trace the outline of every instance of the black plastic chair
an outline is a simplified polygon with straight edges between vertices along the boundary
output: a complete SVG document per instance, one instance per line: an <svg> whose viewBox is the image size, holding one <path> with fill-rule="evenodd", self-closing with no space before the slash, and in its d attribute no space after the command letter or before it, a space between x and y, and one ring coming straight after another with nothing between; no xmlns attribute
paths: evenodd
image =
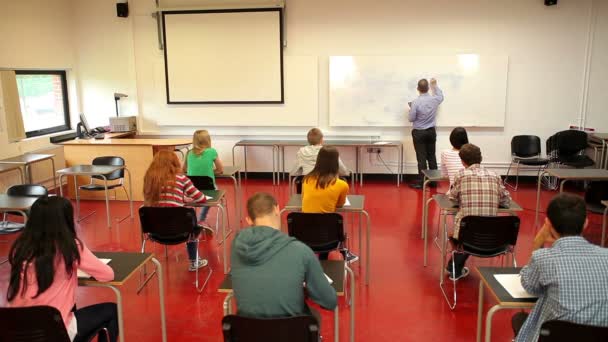
<svg viewBox="0 0 608 342"><path fill-rule="evenodd" d="M601 327L578 324L564 321L552 320L542 324L539 337L538 342L569 342L573 341L590 342L603 342L608 341L608 327Z"/></svg>
<svg viewBox="0 0 608 342"><path fill-rule="evenodd" d="M316 319L312 316L300 316L280 318L252 318L233 315L228 315L223 318L222 323L223 336L225 342L275 342L283 341L296 342L319 342L319 325Z"/></svg>
<svg viewBox="0 0 608 342"><path fill-rule="evenodd" d="M292 212L287 215L288 230L288 234L296 238L308 246L314 251L318 253L326 253L340 249L346 238L344 233L343 218L339 213L310 213Z"/></svg>
<svg viewBox="0 0 608 342"><path fill-rule="evenodd" d="M196 214L194 209L189 207L141 207L139 211L142 233L142 243L141 252L144 253L146 241L149 240L160 244L165 245L165 253L167 253L167 246L181 244L191 240L191 236L195 236L197 242L202 228L197 225ZM205 281L201 287L199 287L199 272L197 267L195 286L199 293L203 291L207 284L212 274L212 269L208 265L209 271Z"/></svg>
<svg viewBox="0 0 608 342"><path fill-rule="evenodd" d="M212 178L207 176L188 176L188 177L192 182L195 187L200 191L207 190L215 190L215 184Z"/></svg>
<svg viewBox="0 0 608 342"><path fill-rule="evenodd" d="M16 185L10 187L6 190L6 194L10 196L31 197L39 197L48 196L48 190L44 186L35 184L22 184ZM3 212L3 222L7 224L7 215L15 215L24 216L25 221L29 215L29 210L23 212L13 211L9 211ZM16 230L3 230L0 234L5 233L11 233L20 230L22 227L20 223L20 228Z"/></svg>
<svg viewBox="0 0 608 342"><path fill-rule="evenodd" d="M126 197L129 198L129 195L124 185L124 177L125 171L122 169L104 175L108 182L119 180L118 182L107 184L107 190L114 190L114 197L116 198L115 188L121 187L125 193ZM122 157L114 156L103 156L101 157L97 157L92 161L92 165L117 166L124 166L125 162ZM105 179L101 176L97 175L92 175L89 184L80 186L79 189L87 191L106 191L106 187L102 184L94 182L94 179L102 181Z"/></svg>
<svg viewBox="0 0 608 342"><path fill-rule="evenodd" d="M521 165L523 165L537 170L537 177L550 161L546 158L541 158L541 141L538 136L530 135L519 135L513 137L511 141L511 152L512 158L504 181L504 185L508 185L508 179L510 171L514 164L516 165L516 183L514 187L510 186L516 191L518 187L519 173Z"/></svg>
<svg viewBox="0 0 608 342"><path fill-rule="evenodd" d="M60 312L56 308L48 306L31 306L33 307L0 308L0 321L3 327L0 330L0 341L23 342L45 342L49 341L60 342L71 342Z"/></svg>
<svg viewBox="0 0 608 342"><path fill-rule="evenodd" d="M491 258L511 254L513 267L517 266L515 258L515 252L514 248L516 244L520 225L520 219L516 216L466 216L461 219L458 239L449 238L452 248L451 256L452 258L452 274L456 274L454 259L456 253L462 253L481 258ZM456 307L457 298L456 287L457 280L453 280L453 303L451 303L443 287L443 278L440 285L443 294L448 304L452 310Z"/></svg>
<svg viewBox="0 0 608 342"><path fill-rule="evenodd" d="M551 162L576 168L582 168L592 166L596 163L591 158L585 155L585 151L588 146L588 137L586 132L575 130L567 130L556 133L547 140L547 154Z"/></svg>

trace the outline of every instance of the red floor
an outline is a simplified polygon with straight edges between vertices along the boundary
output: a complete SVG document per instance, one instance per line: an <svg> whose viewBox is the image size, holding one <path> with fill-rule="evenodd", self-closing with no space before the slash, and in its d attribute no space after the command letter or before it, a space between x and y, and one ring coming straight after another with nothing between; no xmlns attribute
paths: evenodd
<svg viewBox="0 0 608 342"><path fill-rule="evenodd" d="M354 265L356 277L356 341L474 341L476 333L478 278L475 272L458 284L458 306L453 312L447 307L438 285L439 250L431 244L429 248L429 266L422 267L422 241L420 237L421 213L421 193L404 186L398 187L392 182L367 182L364 187L355 191L366 196L365 206L372 219L372 270L370 286L365 286L361 276L364 271L358 264ZM164 255L163 247L150 245L148 251L155 251L164 268L165 279L168 341L221 341L221 326L223 294L217 293L216 289L223 278L222 266L219 260L220 250L216 242L201 246L202 253L208 257L215 272L207 289L199 296L193 286L194 274L187 271L187 264L184 246L170 247L168 260ZM96 214L79 224L79 236L93 251L138 251L140 247L140 231L138 218L125 221L109 230L105 225L105 215L103 201L82 203L83 215L95 209ZM135 278L122 288L125 318L126 341L161 341L157 285L153 280L139 296L134 293L138 282ZM523 185L518 192L512 192L513 198L526 209L520 215L522 223L517 249L517 261L522 266L529 258L533 233L535 197L535 186ZM272 187L269 180L243 181L244 198L258 191L272 192L283 205L289 196L286 186ZM115 297L110 290L99 288L79 288L77 292L77 304L81 306L101 301L112 301ZM512 338L509 321L512 312L502 311L495 316L493 328L493 341L508 341ZM595 243L599 242L602 216L590 214L591 225L585 236ZM340 341L348 341L349 309L341 299ZM324 312L322 333L325 341L333 341L333 313ZM0 287L2 291L0 305L4 304L9 268L7 264L0 266ZM230 222L235 227L234 199L230 183L220 183L220 187L228 190ZM114 219L128 214L128 204L114 201L111 206ZM437 224L437 212L431 205L429 233L434 234ZM468 266L483 265L498 265L499 261L472 259ZM541 210L556 192L544 191L541 198ZM9 244L0 242L0 255L7 255ZM486 310L493 304L491 299L486 297ZM215 216L213 209L209 218L212 223ZM136 202L135 211L142 204ZM7 241L12 242L14 237L9 236ZM351 246L358 246L356 239ZM445 192L445 186L438 191Z"/></svg>

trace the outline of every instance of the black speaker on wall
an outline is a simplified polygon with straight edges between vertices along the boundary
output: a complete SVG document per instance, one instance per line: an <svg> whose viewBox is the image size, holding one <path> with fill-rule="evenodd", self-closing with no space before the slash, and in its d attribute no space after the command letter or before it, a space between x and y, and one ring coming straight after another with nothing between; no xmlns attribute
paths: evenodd
<svg viewBox="0 0 608 342"><path fill-rule="evenodd" d="M558 0L545 0L544 3L547 6L557 5Z"/></svg>
<svg viewBox="0 0 608 342"><path fill-rule="evenodd" d="M117 3L116 6L117 16L120 17L124 17L124 18L128 17L129 13L128 7L128 3Z"/></svg>

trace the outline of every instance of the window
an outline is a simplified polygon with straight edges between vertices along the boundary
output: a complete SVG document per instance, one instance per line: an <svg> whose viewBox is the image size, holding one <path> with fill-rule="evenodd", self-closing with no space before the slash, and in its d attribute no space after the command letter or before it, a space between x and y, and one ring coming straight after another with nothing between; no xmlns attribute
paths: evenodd
<svg viewBox="0 0 608 342"><path fill-rule="evenodd" d="M24 127L27 137L33 137L51 133L58 132L70 129L69 110L67 88L66 71L16 70L16 76L17 84Z"/></svg>

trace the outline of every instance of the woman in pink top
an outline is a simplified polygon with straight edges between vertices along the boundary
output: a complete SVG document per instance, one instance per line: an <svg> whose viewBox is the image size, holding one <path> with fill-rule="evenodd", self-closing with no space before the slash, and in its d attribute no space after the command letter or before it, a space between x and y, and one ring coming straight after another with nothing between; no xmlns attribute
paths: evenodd
<svg viewBox="0 0 608 342"><path fill-rule="evenodd" d="M450 190L453 184L455 175L461 170L464 169L459 153L461 147L469 142L466 130L462 127L457 127L452 130L449 139L453 148L448 150L444 150L441 155L441 172L444 177L449 177L450 185Z"/></svg>
<svg viewBox="0 0 608 342"><path fill-rule="evenodd" d="M77 238L74 224L73 207L67 199L60 197L42 197L33 204L28 222L21 234L12 245L9 255L11 270L7 296L8 305L12 307L38 306L42 305L55 307L60 311L71 341L87 341L98 329L105 328L109 331L109 340L113 342L117 340L118 330L116 303L101 303L75 310L75 290L78 285L77 269L81 269L100 281L110 281L114 279L114 271L101 261ZM99 341L106 341L105 334L100 334Z"/></svg>

